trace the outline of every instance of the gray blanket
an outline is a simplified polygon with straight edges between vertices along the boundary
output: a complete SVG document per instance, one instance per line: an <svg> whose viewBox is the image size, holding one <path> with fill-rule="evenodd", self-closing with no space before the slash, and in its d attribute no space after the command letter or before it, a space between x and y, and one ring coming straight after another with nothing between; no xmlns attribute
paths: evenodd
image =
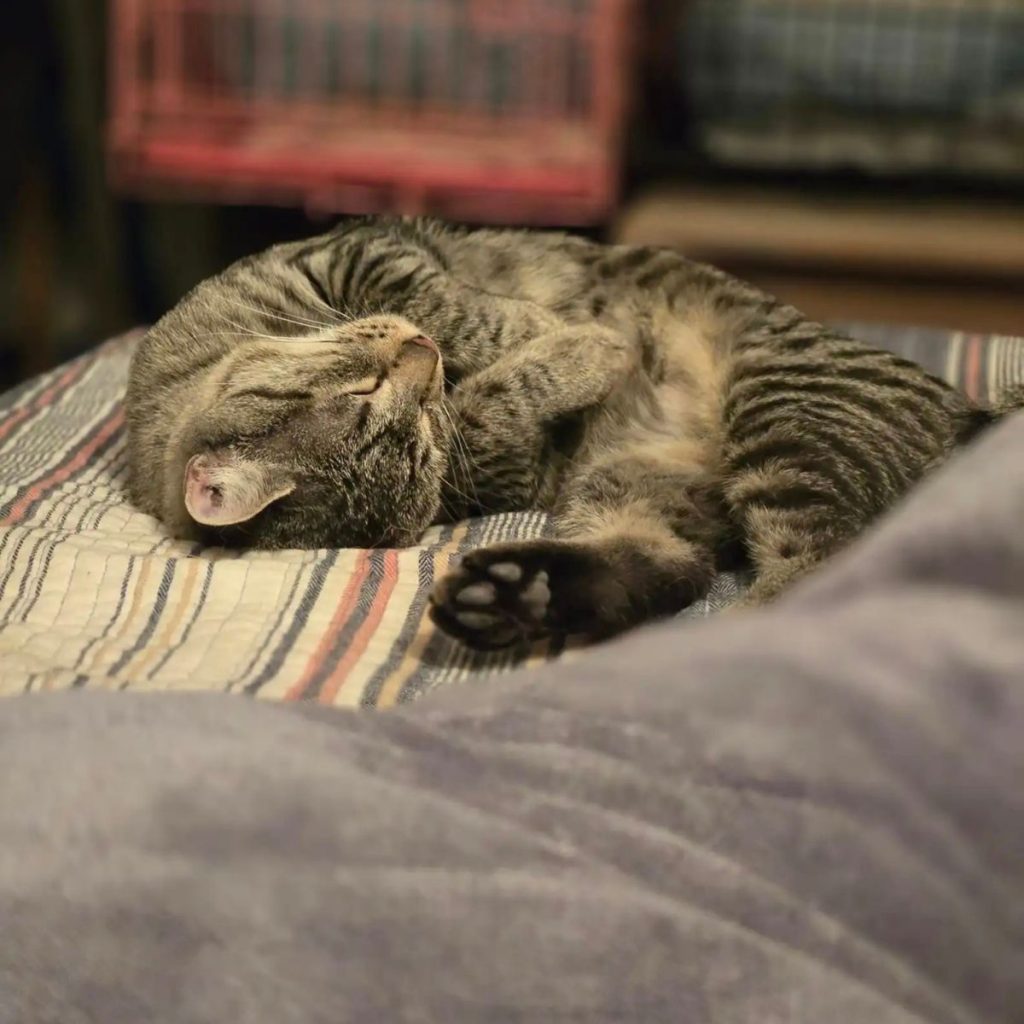
<svg viewBox="0 0 1024 1024"><path fill-rule="evenodd" d="M1024 1021L1024 417L1018 417L957 461L857 548L769 613L650 629L570 664L436 695L399 712L359 713L204 696L64 694L16 699L0 706L0 1023L8 1024L304 1024L640 1022L647 1024L1009 1024Z"/></svg>

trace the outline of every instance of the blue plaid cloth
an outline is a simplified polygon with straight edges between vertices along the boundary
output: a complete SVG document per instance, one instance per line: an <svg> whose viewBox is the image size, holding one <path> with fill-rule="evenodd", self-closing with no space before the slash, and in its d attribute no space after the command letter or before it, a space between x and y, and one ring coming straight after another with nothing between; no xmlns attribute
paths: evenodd
<svg viewBox="0 0 1024 1024"><path fill-rule="evenodd" d="M970 170L972 161L987 169L1024 174L1024 0L693 0L681 24L680 74L697 116L698 130L708 148L734 160L765 158L769 163L900 163Z"/></svg>

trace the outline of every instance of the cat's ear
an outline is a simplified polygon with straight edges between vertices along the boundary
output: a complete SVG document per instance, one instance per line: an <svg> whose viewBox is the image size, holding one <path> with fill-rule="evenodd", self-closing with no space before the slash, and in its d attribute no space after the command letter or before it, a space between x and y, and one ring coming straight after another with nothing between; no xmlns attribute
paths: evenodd
<svg viewBox="0 0 1024 1024"><path fill-rule="evenodd" d="M184 491L186 509L193 520L202 525L220 527L238 524L250 520L269 505L295 490L295 482L279 468L240 458L232 454L205 453L192 457L185 470Z"/></svg>

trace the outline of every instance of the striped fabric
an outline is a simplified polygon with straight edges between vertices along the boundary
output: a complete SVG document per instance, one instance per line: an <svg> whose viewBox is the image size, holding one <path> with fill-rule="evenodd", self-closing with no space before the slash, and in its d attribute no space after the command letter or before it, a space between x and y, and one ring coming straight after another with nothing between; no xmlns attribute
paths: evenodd
<svg viewBox="0 0 1024 1024"><path fill-rule="evenodd" d="M275 699L308 699L336 705L390 706L440 685L510 668L514 657L473 655L434 632L424 615L429 586L457 553L491 541L537 536L546 528L543 515L498 516L431 530L418 548L403 550L332 550L244 553L201 547L168 539L154 520L132 509L122 492L126 467L120 399L135 336L119 339L0 398L0 694L85 686L114 689L211 689ZM862 328L858 333L917 358L977 395L1012 379L1024 379L1024 340L904 331L897 336ZM687 613L705 616L735 597L738 581L723 576L711 596ZM562 652L547 645L519 656L536 664Z"/></svg>
<svg viewBox="0 0 1024 1024"><path fill-rule="evenodd" d="M1020 176L1024 169L1024 0L693 0L680 24L678 78L692 100L701 143L714 157L730 163L812 167L847 165L897 171L931 169L940 172L979 172Z"/></svg>

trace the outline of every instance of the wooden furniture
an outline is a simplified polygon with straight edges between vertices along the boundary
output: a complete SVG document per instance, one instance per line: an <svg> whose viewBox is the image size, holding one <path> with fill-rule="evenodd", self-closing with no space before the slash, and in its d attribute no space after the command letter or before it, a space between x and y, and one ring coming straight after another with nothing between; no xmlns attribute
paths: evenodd
<svg viewBox="0 0 1024 1024"><path fill-rule="evenodd" d="M1024 205L980 201L869 197L859 194L799 192L794 189L693 185L648 190L625 207L614 229L615 241L677 247L692 259L713 263L751 281L822 321L863 320L996 333L1024 334Z"/></svg>

